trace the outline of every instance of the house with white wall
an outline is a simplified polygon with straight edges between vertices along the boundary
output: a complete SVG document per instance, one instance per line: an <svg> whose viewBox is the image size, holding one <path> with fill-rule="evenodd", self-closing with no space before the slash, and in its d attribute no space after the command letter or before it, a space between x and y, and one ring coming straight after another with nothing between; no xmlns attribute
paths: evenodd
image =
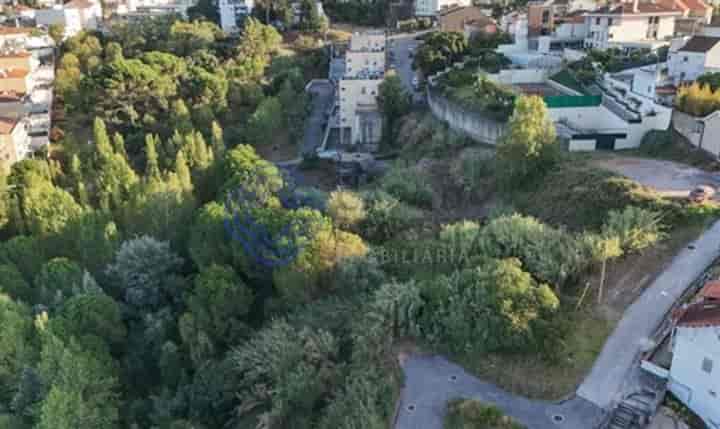
<svg viewBox="0 0 720 429"><path fill-rule="evenodd" d="M644 2L635 1L605 6L586 14L586 21L588 28L588 35L585 41L585 48L604 49L615 47L627 50L644 48L654 50L669 43L669 39L674 35L675 19L683 13L679 10L671 8L655 2Z"/></svg>
<svg viewBox="0 0 720 429"><path fill-rule="evenodd" d="M673 394L704 421L710 429L720 429L720 282L710 282L701 291L697 301L678 310L674 315L676 320L672 338L672 362L670 367L668 388Z"/></svg>
<svg viewBox="0 0 720 429"><path fill-rule="evenodd" d="M472 0L415 0L415 15L419 17L434 17L443 9L455 6L472 6Z"/></svg>
<svg viewBox="0 0 720 429"><path fill-rule="evenodd" d="M668 54L668 74L675 86L685 82L692 82L705 73L720 72L720 37L700 36L693 36L680 46L676 48L672 47Z"/></svg>
<svg viewBox="0 0 720 429"><path fill-rule="evenodd" d="M62 5L54 5L52 8L36 10L36 22L38 26L62 25L65 30L65 37L71 37L83 30L97 30L102 20L102 7L100 2L96 0L73 0Z"/></svg>
<svg viewBox="0 0 720 429"><path fill-rule="evenodd" d="M236 33L240 31L240 27L245 17L250 16L254 8L254 0L218 0L218 10L220 17L220 24L223 31L230 33Z"/></svg>
<svg viewBox="0 0 720 429"><path fill-rule="evenodd" d="M0 117L0 173L8 173L13 164L26 158L30 150L30 138L27 131L27 123L24 117Z"/></svg>

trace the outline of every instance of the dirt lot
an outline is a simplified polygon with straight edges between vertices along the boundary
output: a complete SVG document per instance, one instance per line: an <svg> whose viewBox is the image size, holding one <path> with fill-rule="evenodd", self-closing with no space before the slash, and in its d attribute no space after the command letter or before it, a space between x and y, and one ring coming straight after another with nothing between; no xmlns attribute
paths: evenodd
<svg viewBox="0 0 720 429"><path fill-rule="evenodd" d="M717 190L720 189L720 175L712 173L693 167L671 161L615 155L591 161L593 165L624 175L642 184L653 188L665 197L681 198L686 197L691 190L699 185L705 185L710 186Z"/></svg>

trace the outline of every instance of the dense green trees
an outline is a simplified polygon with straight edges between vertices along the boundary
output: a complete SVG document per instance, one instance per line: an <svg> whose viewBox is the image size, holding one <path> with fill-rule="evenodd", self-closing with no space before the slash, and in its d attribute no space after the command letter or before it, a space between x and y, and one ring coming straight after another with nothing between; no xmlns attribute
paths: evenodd
<svg viewBox="0 0 720 429"><path fill-rule="evenodd" d="M555 162L558 151L558 146L553 123L548 115L547 108L540 97L518 97L513 114L508 124L508 129L501 139L498 145L498 170L507 182L518 184L526 181L546 171Z"/></svg>
<svg viewBox="0 0 720 429"><path fill-rule="evenodd" d="M395 144L398 131L398 126L400 118L408 113L411 107L411 96L405 90L399 77L395 74L391 73L385 77L384 81L380 84L378 97L377 101L383 116L383 141L386 147L390 147Z"/></svg>
<svg viewBox="0 0 720 429"><path fill-rule="evenodd" d="M418 49L412 64L425 75L430 75L442 70L456 62L461 61L468 48L467 42L463 34L456 32L434 32L427 36L422 46Z"/></svg>

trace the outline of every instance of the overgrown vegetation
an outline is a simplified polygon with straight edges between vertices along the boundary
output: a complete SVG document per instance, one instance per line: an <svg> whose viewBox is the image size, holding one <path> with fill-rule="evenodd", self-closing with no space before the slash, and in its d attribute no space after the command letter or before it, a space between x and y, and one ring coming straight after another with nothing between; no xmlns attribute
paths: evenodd
<svg viewBox="0 0 720 429"><path fill-rule="evenodd" d="M448 411L444 425L444 429L524 429L524 427L511 418L504 415L501 410L494 406L486 404L478 400L470 399L454 399L448 402Z"/></svg>
<svg viewBox="0 0 720 429"><path fill-rule="evenodd" d="M695 83L678 88L675 100L675 107L679 110L694 116L703 117L708 115L720 109L720 89L713 91L711 85L695 82Z"/></svg>

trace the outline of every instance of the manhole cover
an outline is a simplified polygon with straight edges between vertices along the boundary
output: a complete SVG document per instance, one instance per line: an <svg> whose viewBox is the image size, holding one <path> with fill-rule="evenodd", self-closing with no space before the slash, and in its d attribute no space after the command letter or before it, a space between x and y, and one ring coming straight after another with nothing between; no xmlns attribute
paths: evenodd
<svg viewBox="0 0 720 429"><path fill-rule="evenodd" d="M552 420L556 423L560 423L564 421L564 416L562 415L557 414L552 416Z"/></svg>
<svg viewBox="0 0 720 429"><path fill-rule="evenodd" d="M415 409L416 408L415 405L411 404L407 406L407 410L411 412L413 412Z"/></svg>

